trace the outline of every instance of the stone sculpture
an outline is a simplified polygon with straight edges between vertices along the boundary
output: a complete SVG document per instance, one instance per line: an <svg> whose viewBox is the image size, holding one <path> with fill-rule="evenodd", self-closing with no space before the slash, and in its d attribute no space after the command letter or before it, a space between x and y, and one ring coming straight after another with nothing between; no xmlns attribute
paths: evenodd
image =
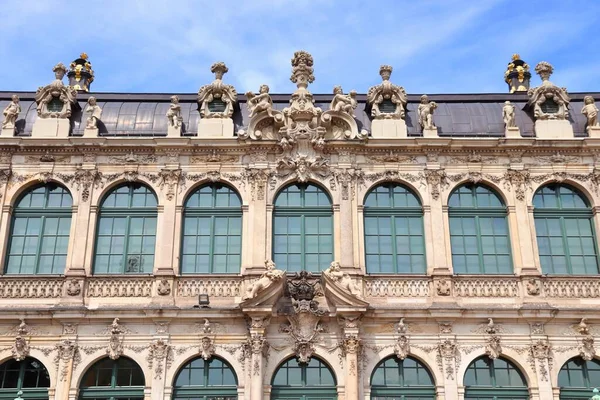
<svg viewBox="0 0 600 400"><path fill-rule="evenodd" d="M341 270L341 266L339 262L333 260L328 269L322 272L334 282L334 283L345 291L358 298L362 298L361 290L347 273L345 273Z"/></svg>
<svg viewBox="0 0 600 400"><path fill-rule="evenodd" d="M552 65L544 61L536 65L535 70L542 79L542 84L535 88L529 89L528 94L530 98L528 105L533 108L535 120L566 120L568 117L568 105L570 101L565 88L560 88L549 81L549 78L553 72Z"/></svg>
<svg viewBox="0 0 600 400"><path fill-rule="evenodd" d="M97 123L101 118L102 110L97 104L96 98L94 96L90 96L88 99L86 108L84 112L88 115L86 123L86 129L97 129Z"/></svg>
<svg viewBox="0 0 600 400"><path fill-rule="evenodd" d="M15 128L16 121L21 111L21 107L19 103L19 97L16 95L12 95L11 101L3 111L4 119L2 125L2 129L14 130Z"/></svg>
<svg viewBox="0 0 600 400"><path fill-rule="evenodd" d="M222 62L216 62L211 67L211 72L215 74L215 80L210 84L201 87L198 93L198 102L200 105L200 114L202 118L215 118L228 119L232 117L234 110L234 106L237 101L237 93L235 89L232 85L224 84L222 80L224 75L228 70L227 66Z"/></svg>
<svg viewBox="0 0 600 400"><path fill-rule="evenodd" d="M390 79L393 68L388 65L381 65L379 73L382 79L382 83L370 88L367 94L367 101L371 106L371 116L376 119L405 119L405 109L407 101L407 97L404 88L390 83Z"/></svg>
<svg viewBox="0 0 600 400"><path fill-rule="evenodd" d="M598 114L599 110L595 104L595 99L591 96L588 95L584 97L584 105L581 111L582 114L586 116L587 120L587 128L591 127L600 126L598 119Z"/></svg>
<svg viewBox="0 0 600 400"><path fill-rule="evenodd" d="M176 129L180 128L182 124L181 110L181 106L179 103L179 98L176 94L170 97L171 103L167 112L166 115L168 121L168 125Z"/></svg>
<svg viewBox="0 0 600 400"><path fill-rule="evenodd" d="M44 87L40 87L37 91L35 96L35 100L37 104L37 113L39 118L69 118L71 114L72 105L75 101L77 93L75 89L64 85L62 81L67 70L63 64L59 62L53 69L56 79L50 84Z"/></svg>
<svg viewBox="0 0 600 400"><path fill-rule="evenodd" d="M252 118L262 112L266 112L269 117L273 117L273 103L271 98L269 94L269 85L264 84L259 87L259 93L255 95L255 94L250 91L245 94L248 100L247 105L249 112L249 117Z"/></svg>
<svg viewBox="0 0 600 400"><path fill-rule="evenodd" d="M341 113L348 113L351 117L355 117L354 112L358 104L356 97L357 93L354 89L348 94L344 94L341 86L335 86L333 90L334 96L330 105L330 110Z"/></svg>
<svg viewBox="0 0 600 400"><path fill-rule="evenodd" d="M503 118L505 125L506 128L509 128L516 127L515 116L515 106L509 101L505 101L503 109Z"/></svg>
<svg viewBox="0 0 600 400"><path fill-rule="evenodd" d="M437 107L437 104L434 102L429 100L427 95L422 95L420 101L418 108L419 122L422 130L436 129L433 120L433 115L434 111Z"/></svg>
<svg viewBox="0 0 600 400"><path fill-rule="evenodd" d="M247 289L245 294L242 299L244 300L251 299L257 296L257 294L267 288L275 281L282 279L285 273L284 271L276 269L275 263L271 260L266 260L265 265L266 271L262 274L260 278L251 285Z"/></svg>

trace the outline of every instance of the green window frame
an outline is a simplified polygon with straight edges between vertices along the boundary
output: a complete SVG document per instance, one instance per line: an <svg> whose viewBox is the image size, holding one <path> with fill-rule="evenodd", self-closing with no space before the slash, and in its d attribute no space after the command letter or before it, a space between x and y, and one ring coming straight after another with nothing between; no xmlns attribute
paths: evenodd
<svg viewBox="0 0 600 400"><path fill-rule="evenodd" d="M559 184L549 184L539 189L533 197L534 215L538 251L542 272L546 274L594 275L599 274L597 243L592 210L585 197L579 191L567 185Z"/></svg>
<svg viewBox="0 0 600 400"><path fill-rule="evenodd" d="M367 195L364 202L365 259L367 273L374 274L425 274L427 269L426 262L423 216L423 210L420 202L415 194L404 186L397 183L384 183L373 188Z"/></svg>
<svg viewBox="0 0 600 400"><path fill-rule="evenodd" d="M80 385L79 400L144 400L145 379L143 371L136 362L126 357L121 357L116 360L108 358L104 358L98 361L90 367L83 377Z"/></svg>
<svg viewBox="0 0 600 400"><path fill-rule="evenodd" d="M156 241L157 207L157 197L149 187L138 183L129 183L115 188L107 195L101 204L97 227L94 266L94 274L149 274L153 272Z"/></svg>
<svg viewBox="0 0 600 400"><path fill-rule="evenodd" d="M181 250L181 274L218 273L239 273L241 268L242 228L242 202L236 191L225 185L215 183L199 187L187 200L184 207L183 230Z"/></svg>
<svg viewBox="0 0 600 400"><path fill-rule="evenodd" d="M561 368L558 377L558 385L560 389L560 400L576 400L589 399L592 394L592 390L600 384L600 361L596 359L587 361L580 357L575 357L566 362Z"/></svg>
<svg viewBox="0 0 600 400"><path fill-rule="evenodd" d="M521 371L511 362L502 358L492 359L487 356L482 356L473 361L468 367L464 375L465 400L529 400L530 396L525 378Z"/></svg>
<svg viewBox="0 0 600 400"><path fill-rule="evenodd" d="M333 400L337 399L337 392L335 375L326 363L316 357L312 357L308 363L299 363L296 358L291 358L283 362L277 369L273 376L272 382L271 399L274 400L286 399L303 400Z"/></svg>
<svg viewBox="0 0 600 400"><path fill-rule="evenodd" d="M38 360L32 357L28 357L21 361L10 359L0 365L0 399L11 400L16 398L19 391L24 393L20 396L26 400L43 400L49 398L48 389L51 385L49 374L45 366Z"/></svg>
<svg viewBox="0 0 600 400"><path fill-rule="evenodd" d="M507 215L507 208L499 196L491 189L483 185L473 184L464 184L453 191L448 200L448 209L453 268L454 274L513 274L513 266Z"/></svg>
<svg viewBox="0 0 600 400"><path fill-rule="evenodd" d="M11 221L8 249L5 265L5 274L63 274L66 267L67 254L70 235L72 212L72 198L69 192L63 187L54 183L49 183L44 185L33 187L25 192L16 204Z"/></svg>
<svg viewBox="0 0 600 400"><path fill-rule="evenodd" d="M371 400L436 400L436 390L432 375L430 371L423 363L411 357L407 357L403 361L395 356L390 356L378 363L371 376Z"/></svg>
<svg viewBox="0 0 600 400"><path fill-rule="evenodd" d="M273 260L279 269L294 272L305 270L312 272L318 272L328 267L333 260L333 210L331 200L323 189L313 184L292 184L281 190L275 199L273 217L273 243L272 248Z"/></svg>
<svg viewBox="0 0 600 400"><path fill-rule="evenodd" d="M237 389L238 383L237 376L231 365L221 358L213 357L207 360L199 357L190 361L182 367L176 376L174 386L173 400L195 399L196 400L238 400L238 395Z"/></svg>

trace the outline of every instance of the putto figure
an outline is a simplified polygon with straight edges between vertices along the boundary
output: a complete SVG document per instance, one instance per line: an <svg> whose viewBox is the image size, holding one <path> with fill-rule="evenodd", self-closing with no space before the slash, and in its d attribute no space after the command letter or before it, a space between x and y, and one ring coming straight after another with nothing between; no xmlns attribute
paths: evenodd
<svg viewBox="0 0 600 400"><path fill-rule="evenodd" d="M181 106L179 103L179 99L177 95L175 95L170 97L171 103L168 110L166 114L168 121L169 126L171 126L176 129L180 128L182 123L181 112Z"/></svg>
<svg viewBox="0 0 600 400"><path fill-rule="evenodd" d="M328 269L323 272L326 275L335 283L345 291L358 298L362 298L361 291L359 287L354 282L350 276L342 271L340 263L336 261L333 261Z"/></svg>
<svg viewBox="0 0 600 400"><path fill-rule="evenodd" d="M506 128L516 127L515 116L515 107L510 101L506 101L504 106L503 109L503 118Z"/></svg>
<svg viewBox="0 0 600 400"><path fill-rule="evenodd" d="M353 117L355 117L354 112L358 104L356 98L357 92L353 90L348 94L344 94L341 86L335 86L333 90L334 96L330 105L330 110L338 112L343 112L348 114Z"/></svg>
<svg viewBox="0 0 600 400"><path fill-rule="evenodd" d="M16 121L21 111L21 107L19 101L19 97L16 95L12 95L11 101L3 111L4 119L2 125L2 129L15 129Z"/></svg>
<svg viewBox="0 0 600 400"><path fill-rule="evenodd" d="M420 101L418 108L419 122L421 126L422 130L431 129L436 129L433 120L433 115L434 111L437 107L437 104L434 102L429 100L427 95L422 95Z"/></svg>
<svg viewBox="0 0 600 400"><path fill-rule="evenodd" d="M593 97L588 95L584 97L584 105L581 111L582 114L586 116L587 120L587 127L600 126L598 119L598 114L599 110L595 104L595 101Z"/></svg>
<svg viewBox="0 0 600 400"><path fill-rule="evenodd" d="M274 282L281 279L284 276L285 272L281 270L276 269L275 263L271 260L265 260L265 266L266 270L259 279L249 286L242 300L247 300L256 297L259 292L267 288Z"/></svg>
<svg viewBox="0 0 600 400"><path fill-rule="evenodd" d="M249 117L251 118L258 114L262 112L267 112L269 117L273 117L273 103L271 98L269 94L269 85L264 84L259 87L259 93L255 95L255 94L250 91L246 93L246 95L248 100L247 104L249 112Z"/></svg>
<svg viewBox="0 0 600 400"><path fill-rule="evenodd" d="M86 109L85 108L85 113L88 115L86 123L86 129L98 129L97 124L101 117L102 113L102 109L98 105L95 97L92 96L88 98Z"/></svg>

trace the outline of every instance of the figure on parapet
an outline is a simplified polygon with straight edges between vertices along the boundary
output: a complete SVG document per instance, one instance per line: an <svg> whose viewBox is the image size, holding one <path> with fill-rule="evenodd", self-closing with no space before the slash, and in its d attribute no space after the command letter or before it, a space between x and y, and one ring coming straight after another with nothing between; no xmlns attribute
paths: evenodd
<svg viewBox="0 0 600 400"><path fill-rule="evenodd" d="M588 95L584 97L584 105L581 111L582 114L586 116L587 120L587 126L590 127L595 126L599 126L598 118L598 114L599 110L595 104L594 98Z"/></svg>
<svg viewBox="0 0 600 400"><path fill-rule="evenodd" d="M97 123L100 119L102 114L102 110L97 104L96 98L92 96L88 97L87 105L85 111L88 115L86 123L86 129L97 129Z"/></svg>
<svg viewBox="0 0 600 400"><path fill-rule="evenodd" d="M432 101L430 102L427 95L422 95L420 103L418 107L419 122L421 126L422 130L429 129L434 129L436 128L433 121L433 115L434 111L437 107L436 103Z"/></svg>
<svg viewBox="0 0 600 400"><path fill-rule="evenodd" d="M16 121L21 111L21 107L19 103L19 97L16 95L12 95L12 100L3 111L4 119L2 126L3 129L14 129L15 127Z"/></svg>
<svg viewBox="0 0 600 400"><path fill-rule="evenodd" d="M182 120L181 117L181 106L179 103L179 99L177 95L173 95L171 98L171 103L167 112L166 115L169 125L176 129L178 129L181 125Z"/></svg>
<svg viewBox="0 0 600 400"><path fill-rule="evenodd" d="M343 94L342 86L335 86L333 90L334 96L330 105L330 109L337 112L342 112L347 113L354 118L354 111L358 104L356 98L357 92L353 90L348 94Z"/></svg>
<svg viewBox="0 0 600 400"><path fill-rule="evenodd" d="M247 105L249 112L250 119L261 112L265 111L269 117L273 117L273 103L271 98L269 94L269 85L264 84L259 87L259 93L255 95L254 93L250 91L246 93L248 101Z"/></svg>
<svg viewBox="0 0 600 400"><path fill-rule="evenodd" d="M257 294L270 286L274 282L281 279L284 276L285 272L281 270L276 269L275 263L271 260L266 260L265 265L266 271L262 274L260 278L251 285L247 289L245 294L242 299L244 300L251 299L257 296Z"/></svg>
<svg viewBox="0 0 600 400"><path fill-rule="evenodd" d="M506 128L516 127L515 116L515 107L510 101L506 101L504 106L503 109L503 118Z"/></svg>
<svg viewBox="0 0 600 400"><path fill-rule="evenodd" d="M354 282L350 276L342 271L340 263L336 261L333 261L328 269L322 272L327 276L337 285L345 291L349 292L350 294L359 298L362 298L361 290Z"/></svg>

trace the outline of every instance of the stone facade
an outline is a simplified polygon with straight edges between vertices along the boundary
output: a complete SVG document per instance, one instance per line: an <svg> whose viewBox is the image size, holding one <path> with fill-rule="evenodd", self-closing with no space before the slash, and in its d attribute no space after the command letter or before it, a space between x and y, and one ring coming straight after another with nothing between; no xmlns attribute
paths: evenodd
<svg viewBox="0 0 600 400"><path fill-rule="evenodd" d="M437 399L464 399L466 368L479 356L508 359L522 371L532 400L559 399L558 372L572 357L596 358L595 341L600 334L600 275L549 275L542 273L534 222L533 194L549 183L570 184L590 201L595 226L600 227L600 143L591 137L479 137L390 135L372 139L350 112L321 110L307 88L312 79L312 56L300 51L294 55L292 80L299 86L287 106L256 112L247 124L235 124L236 134L209 138L186 134L151 136L111 135L98 116L99 136L78 135L76 129L66 134L0 136L0 260L6 260L14 205L27 189L50 181L65 187L74 198L66 267L61 275L0 275L0 361L33 357L45 365L50 375L49 399L77 399L84 372L99 359L129 357L144 370L146 400L171 400L176 373L193 357L225 359L237 374L239 399L270 399L272 379L279 365L292 356L304 361L316 357L327 363L335 375L339 400L371 399L371 374L380 361L389 356L418 359L433 375ZM323 274L282 273L271 279L265 275L265 260L272 259L274 199L281 189L294 182L306 182L322 186L333 202L333 256L337 264L317 266ZM94 275L93 264L100 204L110 190L128 181L146 184L158 196L156 249L152 274ZM181 274L180 266L181 235L185 201L198 186L217 181L237 190L242 200L241 272L234 274ZM422 205L427 273L421 275L368 273L365 260L364 199L371 189L384 182L399 182L414 191ZM451 249L448 199L453 190L465 183L483 184L497 192L507 207L513 275L455 274ZM497 95L500 122L505 100L524 103L522 94ZM240 111L230 97L220 118L234 120ZM155 114L167 122L171 96L165 96ZM94 94L107 116L110 95ZM293 293L299 284L309 288L310 300ZM420 96L408 96L408 111L418 108ZM210 306L197 308L199 294L208 294ZM193 95L178 95L181 105L196 101ZM407 117L380 121L406 125ZM11 102L11 93L1 93L2 106ZM440 108L435 113L437 127L443 126ZM21 105L35 94L20 93ZM583 95L571 94L571 108ZM319 102L330 103L333 96L319 96ZM359 95L359 109L365 109L365 98ZM206 113L213 112L208 103L202 103Z"/></svg>

